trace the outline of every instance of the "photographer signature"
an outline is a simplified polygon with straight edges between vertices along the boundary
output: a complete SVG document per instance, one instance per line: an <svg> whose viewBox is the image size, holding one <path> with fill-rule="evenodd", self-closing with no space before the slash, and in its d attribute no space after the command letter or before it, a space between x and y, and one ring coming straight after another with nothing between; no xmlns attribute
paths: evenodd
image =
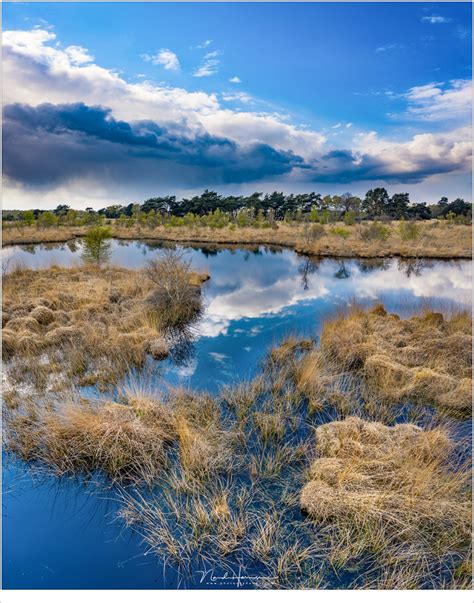
<svg viewBox="0 0 474 603"><path fill-rule="evenodd" d="M276 578L267 577L244 575L239 572L238 574L226 572L221 575L214 574L214 569L210 569L208 570L196 570L201 576L200 583L203 583L215 585L231 585L239 588L243 586L253 585L254 586L261 582L270 582Z"/></svg>

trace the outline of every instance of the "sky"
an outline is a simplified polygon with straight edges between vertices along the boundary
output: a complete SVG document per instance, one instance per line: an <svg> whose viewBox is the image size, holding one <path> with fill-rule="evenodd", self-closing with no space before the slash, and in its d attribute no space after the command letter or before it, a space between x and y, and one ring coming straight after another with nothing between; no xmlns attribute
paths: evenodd
<svg viewBox="0 0 474 603"><path fill-rule="evenodd" d="M383 185L392 193L409 191L412 201L434 203L442 196L471 199L471 3L13 3L3 2L3 208L18 209L30 207L52 208L61 203L80 208L141 202L150 197L170 194L185 198L209 188L227 195L277 191L364 194L370 188Z"/></svg>

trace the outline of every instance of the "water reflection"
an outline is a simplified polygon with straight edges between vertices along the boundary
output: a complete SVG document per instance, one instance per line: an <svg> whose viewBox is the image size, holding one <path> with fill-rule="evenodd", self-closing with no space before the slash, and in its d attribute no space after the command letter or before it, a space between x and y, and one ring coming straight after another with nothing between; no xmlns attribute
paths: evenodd
<svg viewBox="0 0 474 603"><path fill-rule="evenodd" d="M381 298L390 310L408 314L428 297L435 306L469 304L471 294L471 261L360 259L343 260L304 258L287 249L262 247L223 249L216 245L201 247L186 247L186 254L196 268L209 271L211 278L203 287L205 313L195 330L194 337L179 343L168 360L159 365L160 376L167 382L215 391L221 385L253 375L267 348L290 333L317 336L325 316L352 303L369 304ZM143 548L137 538L122 534L117 524L111 524L107 513L114 508L111 502L91 510L88 492L76 486L53 488L53 482L39 486L24 475L21 463L4 469L3 569L4 585L11 588L66 587L152 588L169 586L154 556L142 557ZM75 240L67 243L7 247L2 250L2 260L37 268L54 264L68 266L81 264L81 242ZM112 262L131 268L141 267L161 249L160 242L112 241ZM156 376L156 363L150 360L146 369Z"/></svg>

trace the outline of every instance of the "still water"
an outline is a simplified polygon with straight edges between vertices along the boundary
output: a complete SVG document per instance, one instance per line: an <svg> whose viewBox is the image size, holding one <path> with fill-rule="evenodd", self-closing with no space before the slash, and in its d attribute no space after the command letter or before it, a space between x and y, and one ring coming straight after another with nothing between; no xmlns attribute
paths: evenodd
<svg viewBox="0 0 474 603"><path fill-rule="evenodd" d="M471 296L471 261L389 260L310 260L285 249L257 247L251 249L187 248L183 251L196 269L207 270L212 278L203 287L205 313L196 330L194 343L183 357L161 363L159 369L164 381L214 391L224 384L252 376L269 347L290 333L317 336L325 317L353 303L369 305L380 299L389 310L408 315L427 302L445 310L469 304ZM5 460L3 470L3 588L176 588L175 576L167 573L153 555L144 556L145 549L138 536L123 528L115 517L118 506L113 493L93 485L85 486L74 481L32 476L20 462ZM8 269L19 264L35 268L57 265L81 265L81 247L78 241L65 244L6 247L2 251L3 265ZM112 263L131 268L139 268L161 250L157 243L112 241ZM198 576L193 587L200 587Z"/></svg>

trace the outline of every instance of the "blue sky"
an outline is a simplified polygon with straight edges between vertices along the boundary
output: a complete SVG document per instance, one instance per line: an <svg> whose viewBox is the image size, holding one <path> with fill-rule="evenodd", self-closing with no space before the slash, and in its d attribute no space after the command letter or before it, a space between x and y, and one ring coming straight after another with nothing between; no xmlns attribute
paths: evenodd
<svg viewBox="0 0 474 603"><path fill-rule="evenodd" d="M207 187L226 192L281 190L361 193L375 185L386 185L391 191L408 190L416 200L434 201L442 195L470 197L471 3L227 3L154 3L3 3L3 16L6 105L28 104L28 112L11 106L5 111L4 166L7 183L5 199L7 206L52 204L59 195L70 195L77 205L140 200L152 195L172 193L187 195ZM128 129L124 141L116 136Z"/></svg>

